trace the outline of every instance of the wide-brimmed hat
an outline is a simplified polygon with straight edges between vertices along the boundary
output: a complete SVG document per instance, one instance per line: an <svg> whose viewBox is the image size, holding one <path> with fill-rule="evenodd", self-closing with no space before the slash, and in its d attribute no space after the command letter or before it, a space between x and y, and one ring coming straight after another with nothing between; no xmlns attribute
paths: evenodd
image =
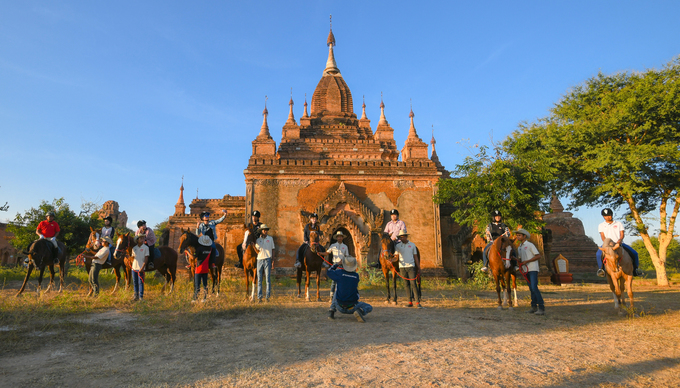
<svg viewBox="0 0 680 388"><path fill-rule="evenodd" d="M409 236L409 232L408 234L406 230L400 230L398 234L398 237L405 236Z"/></svg>
<svg viewBox="0 0 680 388"><path fill-rule="evenodd" d="M355 258L351 256L345 256L342 260L342 266L345 271L351 272L355 272L357 268L357 263L356 258Z"/></svg>
<svg viewBox="0 0 680 388"><path fill-rule="evenodd" d="M262 230L268 230L271 228L267 225L265 224L261 224L263 225L260 225L259 229Z"/></svg>
<svg viewBox="0 0 680 388"><path fill-rule="evenodd" d="M516 231L516 234L522 234L529 238L531 237L531 235L527 230L523 229L520 229Z"/></svg>
<svg viewBox="0 0 680 388"><path fill-rule="evenodd" d="M136 235L134 239L137 242L140 238L142 239L146 239L146 236L142 234L138 234L140 235Z"/></svg>
<svg viewBox="0 0 680 388"><path fill-rule="evenodd" d="M101 239L106 242L108 242L111 246L113 243L113 242L111 238L107 236L106 236Z"/></svg>
<svg viewBox="0 0 680 388"><path fill-rule="evenodd" d="M343 234L342 231L337 231L335 234L336 238L337 236L341 236L345 237L347 236Z"/></svg>
<svg viewBox="0 0 680 388"><path fill-rule="evenodd" d="M209 236L205 235L201 235L198 240L199 244L203 245L204 246L212 246L212 241Z"/></svg>

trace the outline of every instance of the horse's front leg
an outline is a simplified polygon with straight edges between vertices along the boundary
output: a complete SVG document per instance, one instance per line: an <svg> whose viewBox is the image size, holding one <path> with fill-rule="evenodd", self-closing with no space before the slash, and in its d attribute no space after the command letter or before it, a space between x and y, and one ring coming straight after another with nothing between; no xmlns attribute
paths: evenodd
<svg viewBox="0 0 680 388"><path fill-rule="evenodd" d="M633 276L628 276L626 280L626 289L629 299L630 308L633 312L634 310L633 292L632 288Z"/></svg>
<svg viewBox="0 0 680 388"><path fill-rule="evenodd" d="M115 281L114 288L111 293L112 294L113 294L118 290L118 286L120 281L121 276L120 273L120 267L116 266L114 266Z"/></svg>
<svg viewBox="0 0 680 388"><path fill-rule="evenodd" d="M41 291L41 286L44 274L45 269L44 265L40 270L39 274L38 283L37 294L40 295Z"/></svg>
<svg viewBox="0 0 680 388"><path fill-rule="evenodd" d="M306 296L306 301L310 301L309 291L310 277L310 272L308 268L307 267L306 274L305 284Z"/></svg>
<svg viewBox="0 0 680 388"><path fill-rule="evenodd" d="M301 282L302 272L301 268L298 268L297 270L297 274L296 279L298 293L297 291L297 297L300 298L301 296Z"/></svg>
<svg viewBox="0 0 680 388"><path fill-rule="evenodd" d="M385 302L385 304L389 304L391 299L390 290L390 283L388 275L390 274L385 265L382 265L382 269L384 276L386 284L387 298Z"/></svg>
<svg viewBox="0 0 680 388"><path fill-rule="evenodd" d="M50 292L51 291L54 284L54 280L55 274L54 266L53 264L49 266L50 274L50 282L47 289L46 288L46 292Z"/></svg>
<svg viewBox="0 0 680 388"><path fill-rule="evenodd" d="M508 302L508 308L511 312L513 309L513 305L511 291L511 286L510 279L511 281L511 276L509 271L506 271L505 275L506 291L505 289L506 294L506 298Z"/></svg>
<svg viewBox="0 0 680 388"><path fill-rule="evenodd" d="M59 293L62 293L64 288L66 272L66 261L65 259L61 261L60 262L60 270L59 268L60 280Z"/></svg>
<svg viewBox="0 0 680 388"><path fill-rule="evenodd" d="M394 295L393 304L396 305L398 304L397 297L398 299L397 289L398 273L397 275L396 268L392 273L393 293Z"/></svg>
<svg viewBox="0 0 680 388"><path fill-rule="evenodd" d="M512 277L513 296L513 305L514 307L518 307L517 291L516 280L516 275L513 274Z"/></svg>
<svg viewBox="0 0 680 388"><path fill-rule="evenodd" d="M494 278L498 300L498 306L497 308L502 310L501 288L500 276L501 275L494 273Z"/></svg>
<svg viewBox="0 0 680 388"><path fill-rule="evenodd" d="M316 282L317 288L317 292L316 294L317 298L317 302L319 302L321 301L320 294L320 286L321 274L321 270L320 268L317 272Z"/></svg>

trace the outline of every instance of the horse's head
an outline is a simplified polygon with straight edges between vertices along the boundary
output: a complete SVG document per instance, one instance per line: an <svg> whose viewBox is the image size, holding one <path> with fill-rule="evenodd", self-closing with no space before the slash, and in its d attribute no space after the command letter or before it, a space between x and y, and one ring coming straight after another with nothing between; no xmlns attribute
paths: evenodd
<svg viewBox="0 0 680 388"><path fill-rule="evenodd" d="M316 244L313 244L313 243L318 241L318 233L315 231L311 231L310 234L310 245L312 252L317 252L317 248Z"/></svg>
<svg viewBox="0 0 680 388"><path fill-rule="evenodd" d="M179 245L179 253L182 253L190 247L190 246L195 245L198 243L198 237L187 228L187 230L183 231L182 235L180 236Z"/></svg>
<svg viewBox="0 0 680 388"><path fill-rule="evenodd" d="M394 261L393 256L395 252L395 246L394 242L391 238L390 234L384 233L381 239L381 252L380 257L381 257L389 261Z"/></svg>
<svg viewBox="0 0 680 388"><path fill-rule="evenodd" d="M500 237L496 240L500 240L500 250L501 252L505 252L506 248L513 245L514 240L504 235Z"/></svg>
<svg viewBox="0 0 680 388"><path fill-rule="evenodd" d="M89 250L96 250L100 248L100 244L98 239L97 238L97 232L94 228L90 227L90 233L86 247Z"/></svg>
<svg viewBox="0 0 680 388"><path fill-rule="evenodd" d="M619 262L621 255L619 254L620 244L616 243L616 245L610 238L606 238L603 244L603 247L598 248L603 252L603 263L607 266L611 266L614 272L618 272L620 267Z"/></svg>
<svg viewBox="0 0 680 388"><path fill-rule="evenodd" d="M116 246L115 250L114 257L119 260L123 259L126 252L131 245L130 240L131 242L130 232L123 235L118 235L116 242Z"/></svg>

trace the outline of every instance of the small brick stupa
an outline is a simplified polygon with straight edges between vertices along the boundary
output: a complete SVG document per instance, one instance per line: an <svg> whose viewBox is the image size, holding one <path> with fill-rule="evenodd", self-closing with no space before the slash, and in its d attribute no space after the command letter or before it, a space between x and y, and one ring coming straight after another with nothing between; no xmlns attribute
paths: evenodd
<svg viewBox="0 0 680 388"><path fill-rule="evenodd" d="M595 257L598 245L586 236L583 224L578 218L574 218L572 213L563 211L565 210L557 197L553 197L551 204L551 213L546 214L542 217L546 224L546 228L552 230L552 241L550 253L551 257L546 262L551 263L554 258L561 254L569 261L571 273L579 273L590 272L595 273L597 270L597 265Z"/></svg>

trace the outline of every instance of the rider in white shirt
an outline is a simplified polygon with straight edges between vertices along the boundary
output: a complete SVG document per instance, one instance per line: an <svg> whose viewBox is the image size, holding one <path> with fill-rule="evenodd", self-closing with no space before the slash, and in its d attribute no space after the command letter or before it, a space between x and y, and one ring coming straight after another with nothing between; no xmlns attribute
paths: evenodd
<svg viewBox="0 0 680 388"><path fill-rule="evenodd" d="M643 275L639 269L639 260L638 253L631 247L623 242L625 231L623 224L619 221L613 221L613 212L611 208L606 208L601 211L601 214L605 221L598 225L598 231L603 242L608 238L617 243L627 251L632 258L634 270L633 272L634 276L638 276ZM598 249L596 255L599 268L597 272L597 276L604 277L605 273L603 269L602 255L602 251Z"/></svg>

